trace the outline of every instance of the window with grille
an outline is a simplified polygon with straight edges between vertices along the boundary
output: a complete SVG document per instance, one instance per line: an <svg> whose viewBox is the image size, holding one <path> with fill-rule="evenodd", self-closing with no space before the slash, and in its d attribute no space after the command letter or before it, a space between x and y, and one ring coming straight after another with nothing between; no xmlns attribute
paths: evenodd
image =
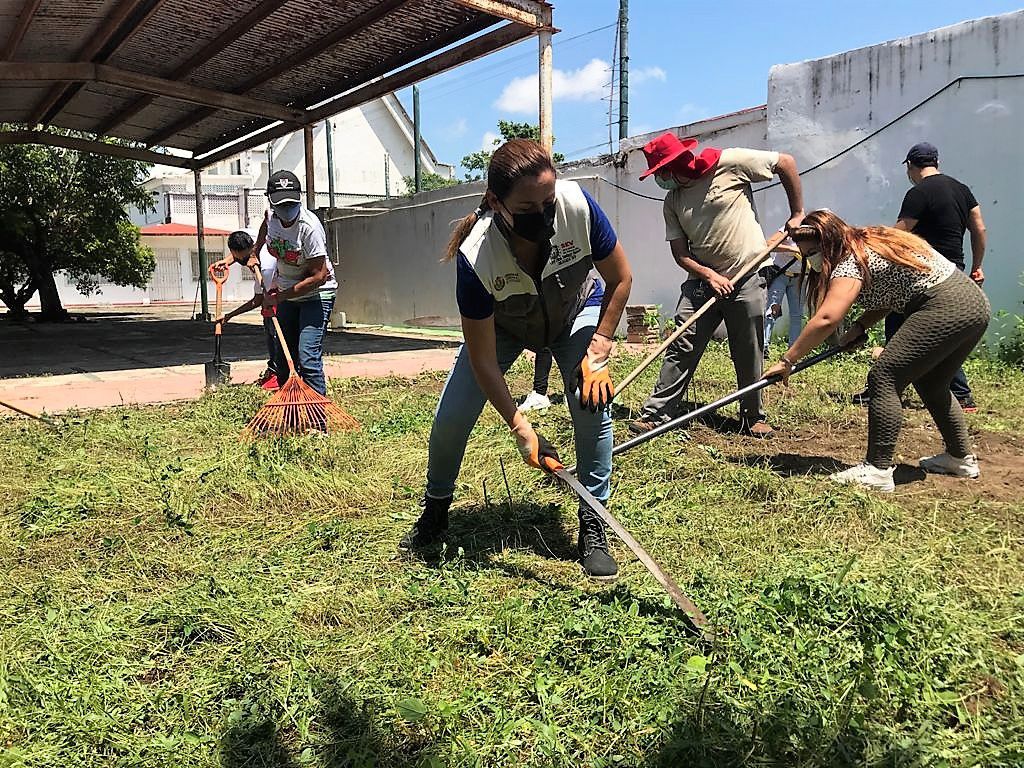
<svg viewBox="0 0 1024 768"><path fill-rule="evenodd" d="M191 272L193 281L198 281L200 273L199 254L197 250L190 251L191 261ZM208 265L225 258L223 251L206 250ZM208 275L207 280L209 279Z"/></svg>

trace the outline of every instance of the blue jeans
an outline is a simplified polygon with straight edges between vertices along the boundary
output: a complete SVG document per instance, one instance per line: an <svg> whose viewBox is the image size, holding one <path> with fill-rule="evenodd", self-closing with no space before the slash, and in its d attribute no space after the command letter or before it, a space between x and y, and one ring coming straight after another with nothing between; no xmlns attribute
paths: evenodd
<svg viewBox="0 0 1024 768"><path fill-rule="evenodd" d="M964 371L961 366L954 375L950 383L950 391L958 401L972 399L972 392ZM904 315L893 312L886 316L884 322L885 339L887 343L895 334L903 324L906 319Z"/></svg>
<svg viewBox="0 0 1024 768"><path fill-rule="evenodd" d="M326 395L326 382L323 365L323 342L335 298L316 297L303 301L284 301L277 305L277 315L287 345L300 376L312 389ZM289 369L282 353L277 366L279 381L282 387L289 377Z"/></svg>
<svg viewBox="0 0 1024 768"><path fill-rule="evenodd" d="M788 335L790 346L794 343L802 330L803 320L803 310L798 276L790 276L785 273L780 273L772 282L768 289L766 305L764 347L768 347L775 323L777 318L772 314L771 307L776 304L781 307L784 297L788 307L789 324Z"/></svg>
<svg viewBox="0 0 1024 768"><path fill-rule="evenodd" d="M268 354L268 362L267 367L276 374L280 370L279 363L283 359L278 338L271 318L263 318Z"/></svg>
<svg viewBox="0 0 1024 768"><path fill-rule="evenodd" d="M595 413L580 406L575 371L586 352L596 327L600 311L600 307L585 307L574 320L573 325L552 342L550 349L562 374L566 397L573 423L578 477L586 488L600 501L607 501L610 491L611 459L613 439L611 413L608 408ZM473 374L467 349L464 344L459 350L437 406L430 436L426 494L432 498L448 498L453 494L469 436L487 400ZM496 352L500 369L505 373L523 351L523 347L500 329L496 329ZM510 433L507 438L510 448L515 440Z"/></svg>

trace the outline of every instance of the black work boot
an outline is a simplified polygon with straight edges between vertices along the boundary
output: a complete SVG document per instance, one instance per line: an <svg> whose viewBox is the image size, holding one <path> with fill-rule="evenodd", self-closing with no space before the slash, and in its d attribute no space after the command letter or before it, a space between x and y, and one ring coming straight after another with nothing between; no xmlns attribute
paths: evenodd
<svg viewBox="0 0 1024 768"><path fill-rule="evenodd" d="M399 544L399 549L404 551L428 549L440 544L449 525L448 512L453 499L451 496L437 500L426 495L423 502L424 511L410 530L402 539Z"/></svg>
<svg viewBox="0 0 1024 768"><path fill-rule="evenodd" d="M592 509L581 507L578 512L580 527L578 538L579 557L584 571L592 579L606 582L616 580L618 573L618 569L615 559L609 554L607 539L603 521Z"/></svg>

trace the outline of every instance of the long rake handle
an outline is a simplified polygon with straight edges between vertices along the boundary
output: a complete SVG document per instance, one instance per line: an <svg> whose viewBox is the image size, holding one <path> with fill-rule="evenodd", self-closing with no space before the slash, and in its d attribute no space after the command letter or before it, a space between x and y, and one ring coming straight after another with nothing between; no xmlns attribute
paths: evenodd
<svg viewBox="0 0 1024 768"><path fill-rule="evenodd" d="M618 384L614 396L616 397L628 386L656 359L673 343L716 304L721 297L716 295L711 298L683 323ZM765 248L744 265L740 271L732 278L734 284L741 281L771 253L785 238L787 233L781 229L767 241Z"/></svg>
<svg viewBox="0 0 1024 768"><path fill-rule="evenodd" d="M39 421L52 427L56 427L55 423L41 414L26 410L4 401L0 400L0 405L6 408L25 416Z"/></svg>
<svg viewBox="0 0 1024 768"><path fill-rule="evenodd" d="M274 307L274 313L271 317L280 344L289 367L290 375L296 375L296 369L282 330L280 326L276 313L276 307ZM265 288L261 271L259 267L252 269L255 279L260 286Z"/></svg>
<svg viewBox="0 0 1024 768"><path fill-rule="evenodd" d="M617 455L659 436L715 411L722 407L738 400L747 395L781 381L781 376L774 376L766 379L761 379L715 401L655 427L649 431L613 447L612 456ZM794 366L791 375L832 357L846 349L842 347L833 347L800 362Z"/></svg>

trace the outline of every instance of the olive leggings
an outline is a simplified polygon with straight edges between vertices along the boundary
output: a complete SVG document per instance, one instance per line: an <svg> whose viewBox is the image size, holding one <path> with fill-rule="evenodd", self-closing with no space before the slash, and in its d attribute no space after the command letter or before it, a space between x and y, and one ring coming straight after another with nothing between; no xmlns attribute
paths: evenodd
<svg viewBox="0 0 1024 768"><path fill-rule="evenodd" d="M949 391L950 382L984 334L990 318L990 306L982 290L959 270L941 283L927 290L908 304L904 323L891 339L868 375L869 405L867 462L882 470L891 467L902 420L901 395L907 386L912 384L934 420L944 440L946 451L954 457L963 457L971 452L966 423L961 407Z"/></svg>

